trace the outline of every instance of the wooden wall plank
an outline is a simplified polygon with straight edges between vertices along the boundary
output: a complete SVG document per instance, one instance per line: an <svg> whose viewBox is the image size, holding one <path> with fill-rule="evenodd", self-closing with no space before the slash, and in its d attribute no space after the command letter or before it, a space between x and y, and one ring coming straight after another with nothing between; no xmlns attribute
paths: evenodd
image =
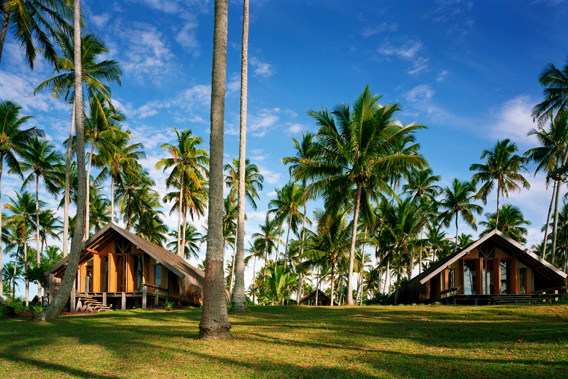
<svg viewBox="0 0 568 379"><path fill-rule="evenodd" d="M108 292L117 292L117 274L116 261L116 257L113 253L109 253L108 258L108 262L109 266L108 271Z"/></svg>
<svg viewBox="0 0 568 379"><path fill-rule="evenodd" d="M92 284L93 292L100 292L101 290L101 259L98 253L93 253L93 275Z"/></svg>

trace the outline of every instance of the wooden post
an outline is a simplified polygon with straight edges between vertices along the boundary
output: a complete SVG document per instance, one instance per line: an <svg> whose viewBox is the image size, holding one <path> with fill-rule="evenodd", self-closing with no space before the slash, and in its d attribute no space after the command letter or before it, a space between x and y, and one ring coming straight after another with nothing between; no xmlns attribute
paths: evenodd
<svg viewBox="0 0 568 379"><path fill-rule="evenodd" d="M460 274L459 272L460 282L460 288L459 293L461 294L465 294L465 273L464 260L463 258L459 260Z"/></svg>
<svg viewBox="0 0 568 379"><path fill-rule="evenodd" d="M49 277L49 295L48 299L49 303L51 303L54 297L54 274L50 274Z"/></svg>
<svg viewBox="0 0 568 379"><path fill-rule="evenodd" d="M159 304L159 291L157 288L155 291L155 295L154 302L155 306L158 306Z"/></svg>
<svg viewBox="0 0 568 379"><path fill-rule="evenodd" d="M517 266L517 260L516 258L512 258L510 262L510 268L511 276L510 280L511 286L511 294L518 294L519 292L519 278Z"/></svg>
<svg viewBox="0 0 568 379"><path fill-rule="evenodd" d="M125 310L126 308L126 296L125 292L122 292L121 295L121 309Z"/></svg>
<svg viewBox="0 0 568 379"><path fill-rule="evenodd" d="M142 309L146 309L147 307L147 288L148 287L144 286L142 288Z"/></svg>
<svg viewBox="0 0 568 379"><path fill-rule="evenodd" d="M482 286L483 280L482 282L483 272L482 268L483 263L483 259L479 257L476 261L476 294L483 294L483 290Z"/></svg>
<svg viewBox="0 0 568 379"><path fill-rule="evenodd" d="M92 292L100 292L101 290L101 258L97 253L93 253L93 267L92 288Z"/></svg>
<svg viewBox="0 0 568 379"><path fill-rule="evenodd" d="M493 260L494 264L494 293L497 294L501 294L501 259L499 258L495 258L497 259Z"/></svg>
<svg viewBox="0 0 568 379"><path fill-rule="evenodd" d="M129 292L134 292L134 258L132 254L127 254L127 259L126 278L127 276L126 283L127 287L126 291Z"/></svg>
<svg viewBox="0 0 568 379"><path fill-rule="evenodd" d="M117 281L116 258L114 254L113 253L109 253L108 258L108 292L117 292Z"/></svg>
<svg viewBox="0 0 568 379"><path fill-rule="evenodd" d="M84 283L85 291L83 292L87 293L92 291L90 291L91 285L91 278L89 276L85 276L85 281L84 279L85 285Z"/></svg>
<svg viewBox="0 0 568 379"><path fill-rule="evenodd" d="M80 266L80 271L79 269L80 277L80 287L79 291L83 293L87 292L86 288L85 287L85 280L87 272L87 266L85 262L84 264Z"/></svg>
<svg viewBox="0 0 568 379"><path fill-rule="evenodd" d="M72 288L70 296L70 312L75 312L75 310L76 302L75 304L76 298L76 282L75 282L72 287Z"/></svg>
<svg viewBox="0 0 568 379"><path fill-rule="evenodd" d="M102 302L104 306L107 306L107 293L105 292L103 292L102 298Z"/></svg>

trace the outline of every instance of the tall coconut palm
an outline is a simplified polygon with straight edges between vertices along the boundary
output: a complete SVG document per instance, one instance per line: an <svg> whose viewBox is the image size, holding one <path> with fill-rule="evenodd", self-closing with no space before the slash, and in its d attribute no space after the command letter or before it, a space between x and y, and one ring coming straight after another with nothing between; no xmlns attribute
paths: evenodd
<svg viewBox="0 0 568 379"><path fill-rule="evenodd" d="M186 246L184 246L184 257L187 259L193 258L196 259L200 258L198 254L200 250L199 246L203 241L203 235L197 231L197 229L192 225L188 223L185 233ZM168 236L174 239L167 244L167 248L174 253L177 254L177 247L178 249L177 240L178 238L176 230L169 232Z"/></svg>
<svg viewBox="0 0 568 379"><path fill-rule="evenodd" d="M51 39L54 38L57 29L65 31L66 34L71 34L71 28L67 22L72 16L72 12L68 1L64 0L5 0L0 5L2 8L0 13L3 17L2 28L0 34L0 61L1 59L6 35L9 27L14 32L13 36L24 50L26 60L31 68L33 69L37 49L41 52L44 58L48 61L52 63L57 67L57 53L54 47Z"/></svg>
<svg viewBox="0 0 568 379"><path fill-rule="evenodd" d="M496 185L497 198L496 207L497 225L499 225L499 199L500 195L508 197L509 191L520 191L521 187L529 189L530 185L527 179L520 174L524 171L528 172L525 165L529 159L513 153L518 151L516 144L507 139L498 141L494 148L489 150L485 149L482 153L480 159L485 160L485 164L472 164L469 171L477 171L472 178L472 184L476 185L479 182L483 183L477 194L477 198L482 199L485 205L488 196Z"/></svg>
<svg viewBox="0 0 568 379"><path fill-rule="evenodd" d="M223 237L223 196L224 104L226 77L227 35L228 17L228 0L215 0L215 12L212 73L211 100L210 170L210 182L208 230L205 278L205 283L203 291L203 307L201 321L199 326L201 339L222 339L231 338L228 317L223 279L223 262L224 258Z"/></svg>
<svg viewBox="0 0 568 379"><path fill-rule="evenodd" d="M4 163L6 163L10 171L16 173L23 178L20 168L18 156L19 152L25 150L32 139L43 135L43 132L35 128L21 129L24 124L32 117L26 116L20 117L19 113L22 108L9 101L0 101L0 210L2 207L1 194L1 183ZM3 298L3 287L2 280L3 264L2 259L3 253L1 243L0 246L0 298ZM3 225L2 216L0 213L0 235L2 235L2 227Z"/></svg>
<svg viewBox="0 0 568 379"><path fill-rule="evenodd" d="M291 230L297 233L300 222L303 219L304 215L300 210L303 202L303 190L301 186L295 183L288 183L280 190L276 189L277 197L269 202L269 214L274 214L277 221L282 227L285 222L288 224L288 228L284 250L284 266L287 266L288 249L288 245L290 233Z"/></svg>
<svg viewBox="0 0 568 379"><path fill-rule="evenodd" d="M474 214L474 213L481 214L482 210L482 207L474 203L476 190L475 185L468 181L461 181L455 177L451 187L446 187L442 193L443 199L439 202L439 206L446 211L439 215L448 227L452 219L455 219L456 235L455 240L456 242L454 251L457 251L458 243L458 219L461 213L463 220L475 230L477 230L476 220Z"/></svg>
<svg viewBox="0 0 568 379"><path fill-rule="evenodd" d="M534 106L532 112L533 120L537 121L541 127L549 120L554 121L558 114L568 110L568 61L562 69L557 68L553 63L549 62L544 68L539 77L539 83L546 88L543 90L544 100L540 103Z"/></svg>
<svg viewBox="0 0 568 379"><path fill-rule="evenodd" d="M440 181L440 175L433 175L433 169L429 168L425 170L412 170L408 178L408 183L403 186L403 192L414 196L414 200L419 202L424 197L431 199L435 199L441 191L443 189L436 184Z"/></svg>
<svg viewBox="0 0 568 379"><path fill-rule="evenodd" d="M276 248L277 244L281 242L279 238L280 235L278 223L275 219L271 219L267 213L264 224L259 225L261 231L253 234L251 238L255 239L255 245L257 240L262 240L264 245L262 249L264 253L264 259L265 263L263 273L263 281L267 280L266 279L266 269L268 262L268 258Z"/></svg>
<svg viewBox="0 0 568 379"><path fill-rule="evenodd" d="M129 131L124 131L117 125L118 132L112 134L112 143L105 144L103 149L99 149L98 153L93 155L93 164L101 170L95 182L97 185L110 176L111 180L110 192L111 206L111 223L115 222L114 214L115 196L115 189L118 182L122 180L124 174L134 176L139 172L139 167L138 160L145 157L145 152L141 143L129 144L132 137Z"/></svg>
<svg viewBox="0 0 568 379"><path fill-rule="evenodd" d="M235 290L232 297L232 311L237 313L246 312L246 293L244 275L245 266L244 262L245 258L245 205L246 179L245 172L240 172L238 190L238 212L236 253L233 266L236 266L235 285ZM246 130L247 108L248 82L248 44L249 22L249 0L243 0L243 26L242 41L241 64L241 87L240 110L240 130L239 161L240 167L246 167Z"/></svg>
<svg viewBox="0 0 568 379"><path fill-rule="evenodd" d="M299 257L303 260L304 252L304 245L306 225L307 215L307 203L308 199L306 191L308 177L301 177L301 170L299 168L306 165L314 156L314 140L315 136L310 132L306 132L302 134L303 138L300 144L295 138L292 138L296 152L296 157L286 157L281 160L285 164L290 164L290 176L297 181L301 181L304 194L303 199L303 216L304 214L302 225L301 245ZM298 295L297 304L299 305L301 298L303 275L300 274L298 284Z"/></svg>
<svg viewBox="0 0 568 379"><path fill-rule="evenodd" d="M35 195L36 209L35 214L36 218L35 227L36 225L37 258L36 263L39 266L41 260L40 255L41 249L40 224L39 220L40 214L39 206L40 202L39 197L39 184L41 179L48 193L55 195L59 194L60 188L58 185L57 175L60 171L55 167L62 165L62 156L56 151L54 146L46 140L41 140L38 138L33 138L27 148L21 152L22 161L20 163L20 168L22 172L29 172L29 174L24 180L22 186L22 190L31 183L35 181ZM38 297L41 297L42 291L40 282L38 282Z"/></svg>
<svg viewBox="0 0 568 379"><path fill-rule="evenodd" d="M309 231L306 243L306 252L310 254L313 258L314 262L324 260L330 265L331 287L331 305L333 305L334 299L334 282L337 266L341 259L347 257L351 242L351 234L354 229L347 219L348 211L337 209L333 214L325 213L321 210L315 212L315 217L317 224L317 233Z"/></svg>
<svg viewBox="0 0 568 379"><path fill-rule="evenodd" d="M84 230L84 225L86 185L85 160L84 132L83 121L83 111L82 107L75 107L77 129L76 148L78 175L78 191L76 223L71 244L71 250L69 255L68 264L59 289L52 302L40 312L33 316L33 321L50 321L56 318L60 313L68 300L76 277L79 261ZM80 0L74 0L74 24L74 38L75 86L75 95L74 104L83 104L82 90L81 61L81 23Z"/></svg>
<svg viewBox="0 0 568 379"><path fill-rule="evenodd" d="M121 180L118 182L115 194L116 201L123 216L124 223L127 230L131 229L139 219L146 209L150 209L156 206L149 203L154 201L157 192L151 188L155 183L150 177L149 172L140 167L131 173L126 172L121 174Z"/></svg>
<svg viewBox="0 0 568 379"><path fill-rule="evenodd" d="M352 284L353 262L357 235L356 231L362 192L367 188L373 188L377 191L391 191L385 179L386 174L412 167L422 168L427 164L423 158L414 154L394 154L392 147L396 142L404 139L424 125L413 124L402 127L392 116L401 108L396 104L389 104L382 106L377 103L380 97L371 94L368 85L363 92L356 100L352 111L347 104L340 105L331 113L327 110L307 112L311 117L315 118L319 128L316 149L316 158L298 173L314 180L307 189L314 195L324 194L326 204L339 204L345 200L346 193L355 191L353 232L350 251L347 294L347 305L353 305Z"/></svg>
<svg viewBox="0 0 568 379"><path fill-rule="evenodd" d="M531 222L525 219L520 209L517 207L510 204L504 204L499 210L500 216L498 219L495 213L489 213L485 214L487 221L481 221L479 224L485 226L485 230L479 236L483 236L495 229L498 229L506 235L523 244L527 243L525 236L529 233L524 226L531 225Z"/></svg>
<svg viewBox="0 0 568 379"><path fill-rule="evenodd" d="M179 188L179 196L177 200L178 220L178 247L177 254L183 256L184 245L182 229L182 220L185 228L186 222L187 211L192 209L188 201L194 197L187 193L190 188L195 188L193 192L202 193L201 200L206 200L203 187L208 174L207 166L209 162L209 158L207 151L199 146L203 143L202 139L192 134L190 129L180 132L174 128L177 136L177 140L176 144L163 144L161 148L167 150L172 156L168 158L164 158L157 162L156 168L165 170L171 168L172 170L166 181L167 188L174 187Z"/></svg>
<svg viewBox="0 0 568 379"><path fill-rule="evenodd" d="M23 251L24 275L26 274L29 267L28 250L28 240L32 229L35 225L36 219L35 215L36 209L36 205L32 196L29 192L24 192L20 193L16 193L16 198L8 197L11 201L6 204L6 208L13 214L8 219L10 223L14 223L17 227L15 231L18 235L22 245L23 245ZM26 307L29 303L29 282L26 278L25 285L25 297ZM41 202L41 206L45 206L45 203Z"/></svg>
<svg viewBox="0 0 568 379"><path fill-rule="evenodd" d="M545 249L548 238L548 229L550 221L550 217L553 203L554 205L553 242L553 246L555 246L556 235L560 196L560 189L562 184L560 170L565 166L568 159L568 111L561 111L556 118L551 121L549 130L539 129L538 130L532 129L528 134L536 136L541 146L527 150L525 154L530 160L536 162L538 165L535 171L535 176L538 171L543 170L547 172L546 180L554 179L553 192L546 221L543 240ZM555 253L553 248L551 256L553 258Z"/></svg>
<svg viewBox="0 0 568 379"><path fill-rule="evenodd" d="M86 87L92 115L93 104L99 109L97 120L102 119L105 125L109 122L104 102L108 103L106 108L113 110L110 93L110 89L104 82L120 84L121 69L118 63L112 60L106 60L98 62L100 55L110 52L107 47L93 35L85 35L81 41L81 75ZM75 80L74 53L74 41L63 33L57 33L56 37L63 54L58 60L58 64L64 72L53 77L46 80L39 84L34 93L45 89L50 90L55 98L73 99ZM63 228L64 240L67 241L69 226L67 222L69 211L69 187L66 185L64 199L64 224ZM70 169L72 150L72 145L68 143L66 160L67 164L65 175L67 183L70 179ZM73 103L69 141L73 138L74 133L75 111L75 103ZM67 256L67 244L63 245L63 254ZM87 203L87 221L89 218L89 207ZM89 168L91 164L92 153L89 160ZM90 202L90 197L87 193L86 199ZM91 125L88 129L93 134ZM110 123L116 121L111 118ZM95 146L98 141L94 141ZM91 190L88 185L87 190Z"/></svg>
<svg viewBox="0 0 568 379"><path fill-rule="evenodd" d="M48 237L56 240L60 240L60 230L62 229L61 220L52 209L42 209L39 214L40 235L41 243L41 251L39 256L43 257L44 250L47 246L47 239Z"/></svg>

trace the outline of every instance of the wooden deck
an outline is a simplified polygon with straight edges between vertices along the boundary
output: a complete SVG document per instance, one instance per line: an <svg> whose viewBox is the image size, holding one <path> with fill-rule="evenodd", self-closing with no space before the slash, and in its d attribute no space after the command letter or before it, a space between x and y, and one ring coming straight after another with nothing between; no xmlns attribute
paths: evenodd
<svg viewBox="0 0 568 379"><path fill-rule="evenodd" d="M465 295L459 294L440 299L443 304L470 305L492 305L515 304L532 304L558 301L561 295L557 294L518 294L484 295Z"/></svg>

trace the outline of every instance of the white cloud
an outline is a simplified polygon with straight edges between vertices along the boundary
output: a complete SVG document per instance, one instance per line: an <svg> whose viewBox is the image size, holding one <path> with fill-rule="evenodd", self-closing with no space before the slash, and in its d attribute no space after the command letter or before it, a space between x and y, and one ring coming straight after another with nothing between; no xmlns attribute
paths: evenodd
<svg viewBox="0 0 568 379"><path fill-rule="evenodd" d="M259 59L255 57L251 57L249 61L250 64L253 69L253 75L255 76L259 76L264 78L268 78L274 74L274 69L272 65L266 62L263 62L259 60Z"/></svg>
<svg viewBox="0 0 568 379"><path fill-rule="evenodd" d="M3 99L8 99L21 107L23 112L29 113L33 110L37 110L46 112L54 109L71 113L70 108L64 101L55 99L48 92L42 92L35 95L33 93L38 83L31 83L31 76L21 76L12 74L4 71L0 71L0 91ZM21 112L21 116L26 115Z"/></svg>
<svg viewBox="0 0 568 379"><path fill-rule="evenodd" d="M447 76L448 76L449 72L446 70L444 70L440 72L436 80L439 82L444 81Z"/></svg>
<svg viewBox="0 0 568 379"><path fill-rule="evenodd" d="M389 23L385 22L378 25L379 26L370 27L370 26L365 28L362 32L363 38L367 38L385 31L394 31L398 30L398 24L393 22L394 23Z"/></svg>
<svg viewBox="0 0 568 379"><path fill-rule="evenodd" d="M378 53L383 56L390 57L395 57L412 63L412 67L406 73L413 75L421 72L427 69L428 58L424 57L421 53L423 50L423 45L420 41L408 40L400 45L395 46L388 42L378 49Z"/></svg>
<svg viewBox="0 0 568 379"><path fill-rule="evenodd" d="M93 23L96 27L101 28L105 27L110 19L110 14L108 13L104 13L100 15L92 15L90 18Z"/></svg>
<svg viewBox="0 0 568 379"><path fill-rule="evenodd" d="M430 88L430 86L423 84L425 85L419 85L415 87L404 95L405 98L410 101L418 101L429 100L435 93L435 91Z"/></svg>
<svg viewBox="0 0 568 379"><path fill-rule="evenodd" d="M536 137L527 135L529 131L537 126L532 120L531 111L533 105L529 95L520 95L504 103L501 107L496 116L497 120L495 124L491 127L491 135L495 138L509 138L519 143L530 145L536 143Z"/></svg>
<svg viewBox="0 0 568 379"><path fill-rule="evenodd" d="M264 176L264 182L270 184L276 184L280 181L281 173L272 171L266 168L259 165L259 169L260 173ZM273 195L267 194L269 195L267 196L275 196Z"/></svg>
<svg viewBox="0 0 568 379"><path fill-rule="evenodd" d="M300 132L305 129L301 124L295 123L291 125L290 126L288 129L288 133L292 134L296 134Z"/></svg>
<svg viewBox="0 0 568 379"><path fill-rule="evenodd" d="M277 107L273 109L264 109L255 115L253 114L249 114L248 119L248 128L253 136L262 137L270 130L274 128L275 124L278 122L279 118L277 114L279 110Z"/></svg>
<svg viewBox="0 0 568 379"><path fill-rule="evenodd" d="M198 26L198 23L194 15L190 15L183 26L180 30L176 32L175 36L175 40L187 51L191 52L194 58L200 56L200 45L197 39L196 34L196 30Z"/></svg>

